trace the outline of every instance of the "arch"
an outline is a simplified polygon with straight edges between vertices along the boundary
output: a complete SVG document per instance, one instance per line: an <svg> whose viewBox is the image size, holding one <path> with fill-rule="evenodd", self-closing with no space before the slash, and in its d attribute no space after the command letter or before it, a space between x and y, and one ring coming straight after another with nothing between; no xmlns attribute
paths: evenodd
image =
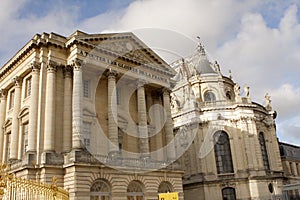
<svg viewBox="0 0 300 200"><path fill-rule="evenodd" d="M227 173L232 173L234 172L232 158L231 151L230 142L228 134L224 131L217 131L214 135L214 141L215 143L214 148L216 164L217 168L217 172L218 174Z"/></svg>
<svg viewBox="0 0 300 200"><path fill-rule="evenodd" d="M216 101L216 96L210 89L208 92L207 90L204 94L204 101L208 102L212 102Z"/></svg>
<svg viewBox="0 0 300 200"><path fill-rule="evenodd" d="M111 200L111 187L107 180L103 179L96 179L92 184L90 190L90 200Z"/></svg>
<svg viewBox="0 0 300 200"><path fill-rule="evenodd" d="M235 188L229 187L225 187L227 188L223 188L222 191L222 199L225 200L236 200L236 193Z"/></svg>
<svg viewBox="0 0 300 200"><path fill-rule="evenodd" d="M259 135L259 141L262 155L262 159L264 167L265 170L269 171L270 169L268 156L265 140L263 132L260 132Z"/></svg>
<svg viewBox="0 0 300 200"><path fill-rule="evenodd" d="M127 188L127 200L144 200L144 186L141 182L137 181L136 182L135 180L130 182Z"/></svg>
<svg viewBox="0 0 300 200"><path fill-rule="evenodd" d="M171 183L167 181L162 181L159 186L158 189L158 193L164 193L173 192L173 187Z"/></svg>

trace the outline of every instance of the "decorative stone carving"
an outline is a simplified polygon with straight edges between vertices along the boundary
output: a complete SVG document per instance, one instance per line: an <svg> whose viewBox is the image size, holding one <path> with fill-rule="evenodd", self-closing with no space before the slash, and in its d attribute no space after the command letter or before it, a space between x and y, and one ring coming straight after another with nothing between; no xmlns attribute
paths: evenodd
<svg viewBox="0 0 300 200"><path fill-rule="evenodd" d="M249 88L251 88L247 85L244 86L244 91L245 97L247 97L248 99L249 95Z"/></svg>
<svg viewBox="0 0 300 200"><path fill-rule="evenodd" d="M72 77L72 71L73 73L72 66L68 65L67 65L63 68L63 72L64 78L68 77Z"/></svg>
<svg viewBox="0 0 300 200"><path fill-rule="evenodd" d="M16 87L20 87L22 83L22 78L18 76L16 76L16 77L12 79L12 81L15 85Z"/></svg>
<svg viewBox="0 0 300 200"><path fill-rule="evenodd" d="M72 61L71 67L72 65L73 67L73 69L76 70L81 70L83 63L83 61L77 58L73 60Z"/></svg>
<svg viewBox="0 0 300 200"><path fill-rule="evenodd" d="M7 90L5 89L0 89L0 98L2 98L2 99L7 97Z"/></svg>
<svg viewBox="0 0 300 200"><path fill-rule="evenodd" d="M52 73L56 72L58 64L58 63L55 62L50 60L48 63L47 67L47 71L48 73Z"/></svg>
<svg viewBox="0 0 300 200"><path fill-rule="evenodd" d="M113 70L114 69L109 68L106 73L106 75L108 78L109 79L113 78L114 80L118 74L117 71Z"/></svg>
<svg viewBox="0 0 300 200"><path fill-rule="evenodd" d="M267 93L266 92L265 99L265 106L267 110L272 110L272 108L270 104L271 102L271 96Z"/></svg>

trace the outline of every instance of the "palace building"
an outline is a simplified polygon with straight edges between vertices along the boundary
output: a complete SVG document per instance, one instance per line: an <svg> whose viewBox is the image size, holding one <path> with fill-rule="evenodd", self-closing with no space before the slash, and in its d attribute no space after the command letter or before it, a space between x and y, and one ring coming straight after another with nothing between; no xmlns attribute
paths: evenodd
<svg viewBox="0 0 300 200"><path fill-rule="evenodd" d="M132 33L104 34L89 34L77 31L68 37L52 33L37 34L0 69L0 158L0 162L9 164L9 172L18 177L51 184L53 177L59 187L69 190L71 200L156 200L159 193L177 192L180 200L189 200L284 199L282 194L287 194L295 199L299 198L300 164L300 147L278 142L275 123L276 113L270 105L270 96L266 93L264 106L251 101L249 86L245 85L242 91L239 85L235 83L230 72L228 77L222 74L218 63L209 61L203 46L200 42L193 55L179 60L169 65Z"/></svg>
<svg viewBox="0 0 300 200"><path fill-rule="evenodd" d="M37 34L6 63L0 70L0 87L1 91L0 112L0 156L1 162L9 163L11 172L16 176L42 182L50 183L55 175L59 186L69 190L71 200L94 200L99 199L130 200L157 199L158 193L171 192L178 192L179 199L183 200L182 176L183 172L175 161L176 153L171 115L170 99L171 79L176 72L132 33L108 34L87 34L81 31L77 31L70 36L66 37L53 33Z"/></svg>
<svg viewBox="0 0 300 200"><path fill-rule="evenodd" d="M266 105L261 105L251 101L249 88L246 84L242 93L238 84L233 81L231 72L228 77L222 75L218 62L212 63L208 60L204 46L200 43L194 55L177 61L170 64L177 73L174 78L176 83L171 96L171 110L174 123L174 133L178 138L176 145L177 149L183 149L184 153L179 160L180 165L184 168L183 184L184 196L186 200L209 200L213 199L218 200L224 199L228 200L243 199L274 199L281 196L284 182L283 168L280 155L279 146L277 140L275 122L276 112L272 110L270 103L270 97L266 95Z"/></svg>

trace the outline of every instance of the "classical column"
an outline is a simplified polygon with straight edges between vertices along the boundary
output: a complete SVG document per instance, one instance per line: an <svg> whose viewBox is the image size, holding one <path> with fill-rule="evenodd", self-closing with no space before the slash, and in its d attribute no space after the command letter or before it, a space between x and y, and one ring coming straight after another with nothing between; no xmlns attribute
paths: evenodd
<svg viewBox="0 0 300 200"><path fill-rule="evenodd" d="M3 152L5 152L4 147L4 130L3 126L5 121L6 111L7 94L7 91L5 89L1 89L0 92L0 162L2 162Z"/></svg>
<svg viewBox="0 0 300 200"><path fill-rule="evenodd" d="M141 80L139 80L137 84L137 96L138 116L138 124L139 124L138 128L139 134L139 138L140 152L142 157L148 157L150 156L149 151L148 130L147 123L146 101L145 100L145 87L144 89L145 82Z"/></svg>
<svg viewBox="0 0 300 200"><path fill-rule="evenodd" d="M34 61L31 65L32 72L31 73L31 91L30 100L29 115L28 134L28 147L27 151L36 152L37 144L37 121L38 107L38 101L39 93L38 95L39 89L39 78L40 64Z"/></svg>
<svg viewBox="0 0 300 200"><path fill-rule="evenodd" d="M173 122L171 117L170 98L170 90L169 90L165 88L163 91L163 105L166 112L166 117L164 130L165 130L166 139L167 151L167 157L169 161L172 161L176 159L176 155L174 143L173 126Z"/></svg>
<svg viewBox="0 0 300 200"><path fill-rule="evenodd" d="M17 158L18 154L18 150L19 132L19 121L18 116L20 108L21 98L21 85L22 81L20 77L15 77L13 80L13 81L15 85L14 90L15 90L14 101L12 120L11 141L10 146L10 155L9 159L12 160L18 159Z"/></svg>
<svg viewBox="0 0 300 200"><path fill-rule="evenodd" d="M154 120L155 130L156 135L154 136L155 138L155 145L154 143L155 153L154 158L161 161L162 160L164 159L163 149L162 132L163 125L162 120L163 122L162 114L162 110L159 108L162 108L161 97L161 93L157 92L152 92L153 100L154 105L156 105L154 111L154 115L155 117L151 120Z"/></svg>
<svg viewBox="0 0 300 200"><path fill-rule="evenodd" d="M66 66L63 71L64 75L64 102L63 121L63 152L68 152L71 150L72 146L72 70L71 66Z"/></svg>
<svg viewBox="0 0 300 200"><path fill-rule="evenodd" d="M53 152L55 149L55 101L56 81L56 74L57 64L52 61L50 61L47 66L47 72L46 91L45 112L45 120L44 141L44 151L48 151Z"/></svg>
<svg viewBox="0 0 300 200"><path fill-rule="evenodd" d="M72 105L72 118L73 116L72 125L72 148L75 149L80 149L82 148L80 135L82 130L82 109L83 87L82 66L82 61L78 59L77 59L73 61L73 84Z"/></svg>
<svg viewBox="0 0 300 200"><path fill-rule="evenodd" d="M117 72L116 72L112 70L110 68L108 72L107 70L108 84L108 129L109 147L109 154L110 156L114 156L119 153L118 138L118 124L117 119L118 121L117 114L117 99L116 80Z"/></svg>

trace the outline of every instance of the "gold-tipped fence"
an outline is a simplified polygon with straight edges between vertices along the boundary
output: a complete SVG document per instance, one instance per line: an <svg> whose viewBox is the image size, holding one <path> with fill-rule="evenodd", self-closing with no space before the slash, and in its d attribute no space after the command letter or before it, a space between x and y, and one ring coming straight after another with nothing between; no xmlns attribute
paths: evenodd
<svg viewBox="0 0 300 200"><path fill-rule="evenodd" d="M53 176L52 184L48 184L44 183L36 182L32 180L24 179L15 177L14 175L7 172L7 164L0 164L0 200L69 200L69 192L61 188L57 187L57 179Z"/></svg>

